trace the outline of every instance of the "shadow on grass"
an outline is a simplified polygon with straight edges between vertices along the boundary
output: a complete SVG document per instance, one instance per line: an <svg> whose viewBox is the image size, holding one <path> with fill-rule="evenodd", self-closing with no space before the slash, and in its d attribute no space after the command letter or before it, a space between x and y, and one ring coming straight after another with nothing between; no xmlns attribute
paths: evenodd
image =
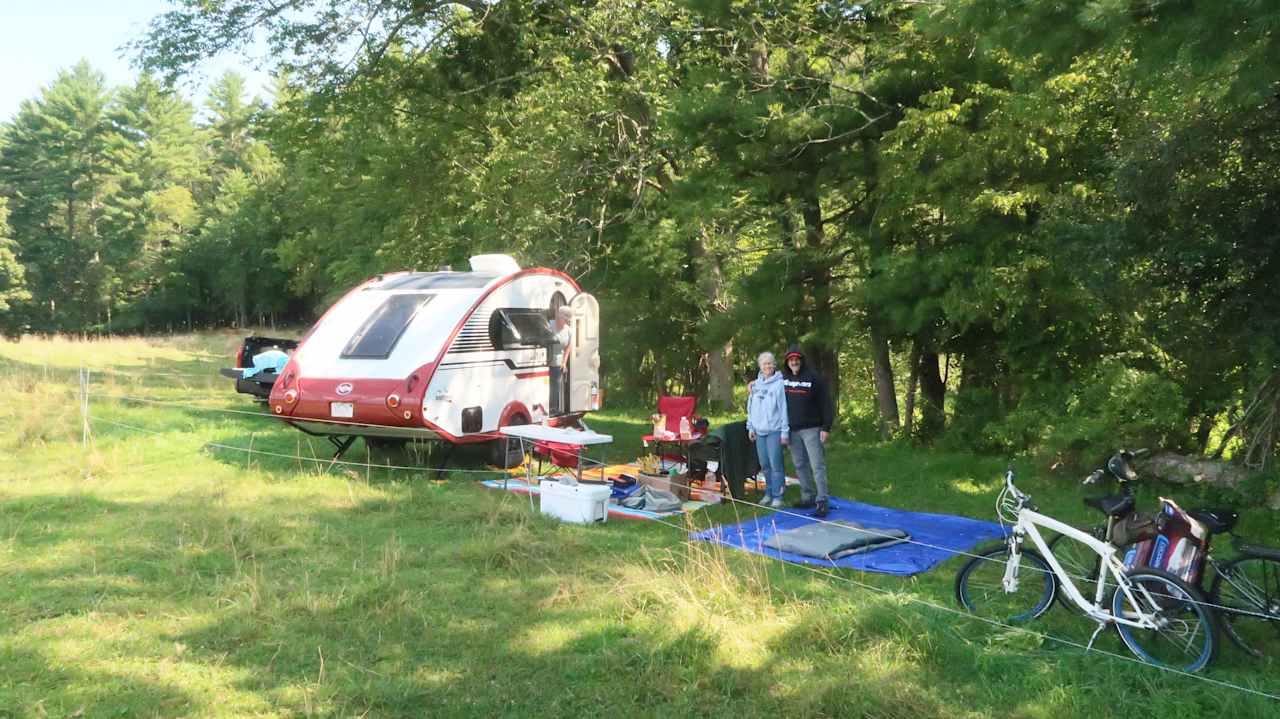
<svg viewBox="0 0 1280 719"><path fill-rule="evenodd" d="M648 561L653 552L682 544L683 530L641 523L580 527L557 525L530 512L526 499L468 486L408 481L402 473L326 476L298 476L291 460L250 461L231 451L212 455L222 468L248 467L242 484L221 487L180 466L174 477L190 485L161 499L108 479L67 492L0 498L0 625L1 703L25 715L85 711L85 715L295 714L397 716L619 714L661 716L1148 716L1151 710L1260 716L1273 706L1189 683L1167 683L1139 670L1098 670L1092 656L1054 655L876 596L868 598L776 562L766 566L777 595L731 594L729 602L753 602L751 611L718 613L696 584L716 577L671 579L678 569ZM831 452L833 492L890 506L988 517L999 464L899 448L863 449L835 443ZM251 431L247 420L230 417L211 426L206 413L185 409L139 412L133 419L162 433L143 438L179 453L208 438L292 452L300 441L292 432ZM594 429L615 435L615 448L638 439L646 423L606 413L590 421ZM945 596L953 571L945 568L919 580L867 579L896 589L920 587L927 596ZM120 428L98 427L101 444L126 443L141 435ZM704 518L737 521L741 507L715 507ZM630 572L642 573L654 586L638 598ZM735 557L727 561L735 571L758 559ZM769 614L775 605L792 612L783 621ZM291 479L263 481L259 468ZM1114 696L1142 699L1114 705Z"/></svg>
<svg viewBox="0 0 1280 719"><path fill-rule="evenodd" d="M343 495L330 482L309 495L293 491L238 501L212 487L190 489L162 501L141 502L42 495L0 503L0 538L4 539L5 671L0 690L25 715L40 705L67 713L88 705L86 716L122 714L244 714L266 707L285 713L388 716L562 716L569 713L720 716L879 716L1032 715L1085 702L1100 678L1072 679L1089 664L1087 657L1029 661L1023 651L991 655L950 631L947 620L920 614L879 595L847 602L828 586L808 588L782 565L762 564L777 583L777 603L799 607L783 622L763 608L726 609L721 623L712 598L697 597L699 574L681 566L694 555L677 552L656 563L636 543L643 537L671 540L670 530L651 525L562 526L530 512L522 498L465 487L374 487ZM1193 702L1194 687L1165 688L1164 704ZM1103 683L1106 691L1120 691L1133 673ZM651 584L638 594L631 584L637 571ZM1155 701L1157 684L1133 690ZM74 650L78 668L67 670L64 655ZM761 595L743 591L742 601L761 601ZM740 596L731 576L728 602ZM734 617L764 617L760 626ZM1146 716L1136 708L1114 716Z"/></svg>

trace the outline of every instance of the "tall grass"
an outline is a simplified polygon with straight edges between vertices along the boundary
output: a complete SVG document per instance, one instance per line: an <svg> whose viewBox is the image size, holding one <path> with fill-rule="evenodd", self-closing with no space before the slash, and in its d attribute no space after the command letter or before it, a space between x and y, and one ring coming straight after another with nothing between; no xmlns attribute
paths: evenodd
<svg viewBox="0 0 1280 719"><path fill-rule="evenodd" d="M324 458L327 446L260 417L215 411L254 409L215 373L239 340L231 335L81 342L59 337L0 346L0 390L14 400L0 407L0 716L605 716L1140 717L1155 714L1268 716L1275 702L1064 647L1025 632L997 631L948 611L956 561L914 578L836 572L833 577L685 538L694 530L751 516L750 509L725 504L672 523L612 521L588 527L560 524L535 512L526 498L478 488L467 474L436 482L428 472L333 466L218 449L209 443ZM989 517L1003 460L845 442L831 447L833 491L877 504ZM1042 507L1073 521L1087 521L1074 481L1029 470L1025 482ZM1276 692L1275 666L1256 664L1228 649L1210 677ZM644 412L597 414L592 425L615 436L608 460L638 451ZM80 362L95 368L92 443L82 449L75 393ZM1055 608L1038 628L1074 641L1087 641L1092 624ZM348 457L407 465L422 457L372 455L357 444ZM118 398L142 395L179 402L161 406ZM1118 641L1104 636L1101 647L1122 653Z"/></svg>

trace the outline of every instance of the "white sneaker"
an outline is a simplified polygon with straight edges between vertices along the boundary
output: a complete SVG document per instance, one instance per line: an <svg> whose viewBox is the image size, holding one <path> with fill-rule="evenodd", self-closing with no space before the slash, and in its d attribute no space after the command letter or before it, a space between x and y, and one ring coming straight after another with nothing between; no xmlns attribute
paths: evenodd
<svg viewBox="0 0 1280 719"><path fill-rule="evenodd" d="M774 497L769 505L775 508L784 508L784 503L782 497Z"/></svg>

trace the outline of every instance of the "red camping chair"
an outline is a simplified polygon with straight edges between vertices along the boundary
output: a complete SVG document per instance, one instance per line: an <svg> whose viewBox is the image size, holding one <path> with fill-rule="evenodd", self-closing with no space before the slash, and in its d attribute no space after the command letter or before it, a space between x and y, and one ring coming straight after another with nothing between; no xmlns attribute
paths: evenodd
<svg viewBox="0 0 1280 719"><path fill-rule="evenodd" d="M543 461L548 462L555 467L568 470L576 469L579 464L579 455L582 449L580 445L551 441L540 440L533 443L532 453L538 458L540 476Z"/></svg>
<svg viewBox="0 0 1280 719"><path fill-rule="evenodd" d="M659 396L657 406L657 412L665 415L665 428L670 434L667 438L654 435L645 435L642 440L646 448L652 445L660 460L669 460L682 462L688 465L688 445L700 436L696 434L690 439L680 439L679 434L682 418L687 418L691 427L698 418L695 412L698 400L697 396Z"/></svg>
<svg viewBox="0 0 1280 719"><path fill-rule="evenodd" d="M691 426L697 417L695 413L698 400L697 396L659 396L657 406L657 412L666 415L666 429L678 436L681 418L688 417Z"/></svg>
<svg viewBox="0 0 1280 719"><path fill-rule="evenodd" d="M541 477L546 476L543 471L544 465L549 464L552 472L559 471L575 477L579 481L605 482L604 464L583 455L584 445L567 442L540 440L534 442L531 449L531 454L538 462L536 476ZM584 479L584 470L594 470L598 467L600 471L599 478Z"/></svg>

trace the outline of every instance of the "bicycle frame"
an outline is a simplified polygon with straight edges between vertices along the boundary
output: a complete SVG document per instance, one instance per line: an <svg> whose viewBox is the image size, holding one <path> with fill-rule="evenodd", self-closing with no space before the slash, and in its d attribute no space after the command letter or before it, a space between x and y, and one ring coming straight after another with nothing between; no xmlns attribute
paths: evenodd
<svg viewBox="0 0 1280 719"><path fill-rule="evenodd" d="M1016 524L1010 537L1010 558L1006 565L1003 586L1008 593L1016 590L1021 559L1021 548L1024 538L1029 537L1059 580L1059 585L1075 605L1092 618L1101 623L1114 622L1141 628L1154 628L1158 625L1155 619L1140 609L1132 590L1132 586L1124 576L1124 567L1117 557L1119 550L1109 543L1025 506L1025 496L1013 486L1011 472L1006 479L1009 488L1020 501ZM1085 544L1102 558L1095 596L1091 603L1082 593L1054 555L1038 528L1046 527ZM1123 592L1132 607L1139 607L1135 619L1116 615L1102 606L1108 573L1114 577L1117 590ZM1139 588L1146 595L1145 588Z"/></svg>

